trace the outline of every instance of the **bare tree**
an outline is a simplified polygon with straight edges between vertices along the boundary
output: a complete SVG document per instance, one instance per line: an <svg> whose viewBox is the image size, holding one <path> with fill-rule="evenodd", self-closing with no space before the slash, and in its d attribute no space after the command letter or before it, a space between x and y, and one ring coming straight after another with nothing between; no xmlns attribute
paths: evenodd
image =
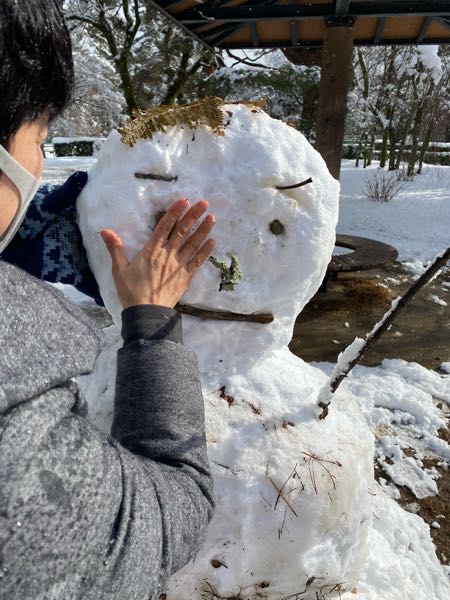
<svg viewBox="0 0 450 600"><path fill-rule="evenodd" d="M72 101L62 116L57 119L52 125L52 131L68 136L77 135L104 136L121 123L124 115L124 98L120 88L120 80L114 68L110 62L94 44L80 31L73 31L72 40L75 71L75 86Z"/></svg>
<svg viewBox="0 0 450 600"><path fill-rule="evenodd" d="M127 113L131 116L136 108L145 108L150 105L179 102L183 101L185 95L190 99L196 99L199 93L197 88L217 63L217 56L177 28L148 2L140 0L66 0L64 6L68 21L75 27L82 27L93 42L101 47L118 74L125 101Z"/></svg>
<svg viewBox="0 0 450 600"><path fill-rule="evenodd" d="M67 0L64 6L66 14L66 18L69 23L81 24L85 26L91 35L100 39L104 42L109 58L113 64L120 78L120 83L125 99L127 111L130 115L138 107L134 93L131 70L132 49L142 24L140 0Z"/></svg>
<svg viewBox="0 0 450 600"><path fill-rule="evenodd" d="M354 75L354 86L350 99L351 104L349 112L349 131L359 137L359 151L364 151L364 166L370 164L375 148L376 140L381 138L380 159L380 167L388 164L389 170L398 170L403 160L407 162L409 176L413 175L418 161L420 171L434 126L442 117L449 104L449 55L445 48L441 48L438 55L433 48L425 52L420 47L393 47L378 48L358 48L355 54Z"/></svg>

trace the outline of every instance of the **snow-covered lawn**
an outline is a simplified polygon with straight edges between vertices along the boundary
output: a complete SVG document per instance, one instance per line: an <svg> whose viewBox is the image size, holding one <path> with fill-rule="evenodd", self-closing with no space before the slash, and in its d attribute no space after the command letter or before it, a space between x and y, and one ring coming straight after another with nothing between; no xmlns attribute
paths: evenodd
<svg viewBox="0 0 450 600"><path fill-rule="evenodd" d="M42 180L46 183L60 184L64 183L71 174L78 170L89 171L96 161L96 157L60 157L58 158L46 158Z"/></svg>
<svg viewBox="0 0 450 600"><path fill-rule="evenodd" d="M423 272L423 263L430 260L450 245L450 167L425 165L421 175L408 182L391 202L383 203L370 200L363 194L364 182L373 175L378 163L367 169L355 168L353 160L344 160L342 164L340 215L337 232L371 238L393 245L399 251L399 259L412 273L417 274Z"/></svg>

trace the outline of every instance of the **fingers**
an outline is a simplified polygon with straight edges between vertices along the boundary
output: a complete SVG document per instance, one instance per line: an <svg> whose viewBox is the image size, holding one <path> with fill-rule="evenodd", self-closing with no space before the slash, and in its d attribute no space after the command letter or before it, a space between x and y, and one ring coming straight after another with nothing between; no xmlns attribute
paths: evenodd
<svg viewBox="0 0 450 600"><path fill-rule="evenodd" d="M188 199L181 199L173 203L167 210L163 217L160 219L152 233L146 245L149 250L153 249L158 246L161 247L166 244L178 220L181 215L189 205Z"/></svg>
<svg viewBox="0 0 450 600"><path fill-rule="evenodd" d="M120 273L129 263L123 245L121 238L112 230L105 229L100 231L100 234L106 246L111 257L113 273Z"/></svg>
<svg viewBox="0 0 450 600"><path fill-rule="evenodd" d="M192 258L188 263L187 268L188 272L193 276L195 273L210 256L215 246L215 240L209 238L204 244Z"/></svg>
<svg viewBox="0 0 450 600"><path fill-rule="evenodd" d="M194 233L185 242L179 251L178 255L182 262L188 262L198 251L203 244L213 228L215 224L215 217L212 215L208 215L202 222Z"/></svg>
<svg viewBox="0 0 450 600"><path fill-rule="evenodd" d="M208 208L208 201L202 200L194 204L178 222L175 226L167 242L167 250L178 250L186 241L186 239L192 228L197 221L205 212ZM190 256L186 257L190 259Z"/></svg>

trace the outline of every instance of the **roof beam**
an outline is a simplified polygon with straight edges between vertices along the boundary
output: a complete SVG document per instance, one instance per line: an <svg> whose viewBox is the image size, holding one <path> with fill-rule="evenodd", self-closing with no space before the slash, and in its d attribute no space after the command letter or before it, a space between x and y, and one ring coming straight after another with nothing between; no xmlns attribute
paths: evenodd
<svg viewBox="0 0 450 600"><path fill-rule="evenodd" d="M427 17L424 21L420 31L417 38L417 42L418 44L422 43L424 39L433 20L433 18L431 17Z"/></svg>
<svg viewBox="0 0 450 600"><path fill-rule="evenodd" d="M205 6L187 9L174 15L177 21L184 24L209 23L214 20L232 22L250 22L262 20L280 19L285 20L321 19L334 17L337 4L326 3L328 4L306 4L263 6L251 6L241 5L233 7L209 7ZM381 0L374 2L353 2L348 8L348 16L355 17L375 17L379 18L393 16L420 16L441 17L450 16L450 2L441 0L428 1L424 0L413 0L406 2L399 0ZM339 7L343 9L343 4Z"/></svg>
<svg viewBox="0 0 450 600"><path fill-rule="evenodd" d="M164 9L168 9L168 8L176 5L179 4L185 0L158 0L157 4L162 8Z"/></svg>
<svg viewBox="0 0 450 600"><path fill-rule="evenodd" d="M150 3L172 22L179 27L186 33L192 37L196 40L203 46L212 51L213 51L213 47L208 45L202 38L195 34L192 30L182 23L178 21L170 11L165 9L162 5L162 1L160 4L154 0L150 0Z"/></svg>
<svg viewBox="0 0 450 600"><path fill-rule="evenodd" d="M259 42L259 48L271 49L288 48L292 47L299 48L306 48L321 47L324 43L321 41L299 41L295 46L289 41L288 43L285 38L282 40L276 40L272 42ZM379 44L380 46L401 45L417 45L417 38L397 39L380 40ZM236 43L230 44L226 44L220 45L221 49L228 49L232 50L243 49L255 49L251 44ZM373 40L362 40L360 41L354 40L354 46L373 46ZM437 38L433 40L433 44L448 44L448 38ZM427 42L422 42L423 45L429 44L428 40Z"/></svg>
<svg viewBox="0 0 450 600"><path fill-rule="evenodd" d="M450 19L441 18L437 18L437 21L443 25L445 27L450 29Z"/></svg>
<svg viewBox="0 0 450 600"><path fill-rule="evenodd" d="M379 43L383 35L385 26L387 19L386 17L381 17L378 22L374 40L374 43L377 44Z"/></svg>
<svg viewBox="0 0 450 600"><path fill-rule="evenodd" d="M254 48L258 48L259 46L259 42L257 30L257 24L255 21L251 26L251 35L252 43Z"/></svg>
<svg viewBox="0 0 450 600"><path fill-rule="evenodd" d="M349 4L350 6L350 0L335 0L335 10L334 12L335 16L339 18L344 17L348 14Z"/></svg>
<svg viewBox="0 0 450 600"><path fill-rule="evenodd" d="M294 21L290 21L290 38L292 46L297 46L299 41L298 28L298 23ZM289 0L289 4L294 4L295 0Z"/></svg>
<svg viewBox="0 0 450 600"><path fill-rule="evenodd" d="M299 43L298 26L296 22L295 21L291 21L290 26L290 30L291 42L293 46L297 46Z"/></svg>
<svg viewBox="0 0 450 600"><path fill-rule="evenodd" d="M206 31L202 32L198 31L196 27L191 27L192 31L202 37L210 43L216 45L220 45L221 42L244 27L248 26L248 23L244 22L245 23L224 23L215 27L211 27ZM258 1L252 0L252 5L257 4L261 6L275 4L277 0L256 0ZM203 23L199 26L202 27Z"/></svg>

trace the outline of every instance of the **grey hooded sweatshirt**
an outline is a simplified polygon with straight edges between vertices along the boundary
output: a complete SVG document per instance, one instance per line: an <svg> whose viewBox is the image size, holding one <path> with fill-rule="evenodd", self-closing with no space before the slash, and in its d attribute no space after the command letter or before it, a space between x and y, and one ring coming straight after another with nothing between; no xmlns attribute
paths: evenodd
<svg viewBox="0 0 450 600"><path fill-rule="evenodd" d="M205 445L204 412L195 355L178 341L181 325L176 311L148 306L136 307L123 312L124 347L118 353L115 414L111 437L102 433L86 419L87 408L73 378L91 371L102 344L101 336L87 316L53 289L0 260L0 600L135 600L159 599L167 578L191 558L200 545L212 511L211 482Z"/></svg>

